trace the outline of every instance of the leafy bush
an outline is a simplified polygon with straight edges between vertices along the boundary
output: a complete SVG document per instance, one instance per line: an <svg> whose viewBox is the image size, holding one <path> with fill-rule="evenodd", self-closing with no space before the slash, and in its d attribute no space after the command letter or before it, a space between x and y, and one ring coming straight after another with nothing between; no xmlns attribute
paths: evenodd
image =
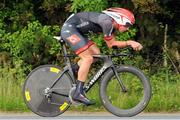
<svg viewBox="0 0 180 120"><path fill-rule="evenodd" d="M58 26L50 27L52 26L43 26L37 21L35 21L31 23L28 23L27 27L24 27L22 30L12 33L13 34L9 33L5 34L3 38L3 44L2 48L5 50L10 52L13 58L14 59L18 59L22 60L26 63L28 64L35 65L35 66L43 63L48 63L54 57L56 57L56 55L60 46L58 45L57 41L53 39L53 35L54 35L60 31Z"/></svg>
<svg viewBox="0 0 180 120"><path fill-rule="evenodd" d="M101 0L90 0L92 1L84 0L72 0L73 2L71 8L71 9L73 12L86 11L101 11L106 8L107 4L108 4L107 1Z"/></svg>

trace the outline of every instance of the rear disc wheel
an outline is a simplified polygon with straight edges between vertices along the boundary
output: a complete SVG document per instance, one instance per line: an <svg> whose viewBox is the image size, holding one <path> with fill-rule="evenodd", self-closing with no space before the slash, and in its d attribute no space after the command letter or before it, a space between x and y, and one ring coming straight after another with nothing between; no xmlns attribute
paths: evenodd
<svg viewBox="0 0 180 120"><path fill-rule="evenodd" d="M28 76L25 82L23 89L23 94L24 100L29 109L33 112L41 116L48 117L54 117L61 114L67 110L70 107L71 103L69 99L69 90L71 89L72 85L69 75L67 73L63 74L63 75L54 86L51 90L49 87L53 84L54 81L58 79L62 71L62 69L54 65L43 65L34 69Z"/></svg>

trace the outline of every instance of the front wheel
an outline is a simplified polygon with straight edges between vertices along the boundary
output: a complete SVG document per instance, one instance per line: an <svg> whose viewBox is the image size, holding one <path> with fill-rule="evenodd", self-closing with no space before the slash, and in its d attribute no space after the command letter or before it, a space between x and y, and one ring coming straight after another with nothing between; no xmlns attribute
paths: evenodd
<svg viewBox="0 0 180 120"><path fill-rule="evenodd" d="M149 102L151 97L151 88L150 83L148 79L143 73L143 72L136 68L131 66L119 66L121 67L117 68L118 75L120 79L123 83L127 91L123 92L119 83L119 82L114 74L114 72L110 69L106 72L101 82L100 89L100 95L103 105L108 111L117 116L122 117L128 117L136 115L145 109Z"/></svg>

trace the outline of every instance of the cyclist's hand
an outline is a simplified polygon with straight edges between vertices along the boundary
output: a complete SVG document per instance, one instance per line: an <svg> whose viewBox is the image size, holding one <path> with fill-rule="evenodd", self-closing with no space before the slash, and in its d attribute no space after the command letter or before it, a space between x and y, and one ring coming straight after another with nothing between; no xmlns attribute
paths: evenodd
<svg viewBox="0 0 180 120"><path fill-rule="evenodd" d="M132 47L134 49L132 50L139 51L144 47L141 45L141 44L135 41L129 40L128 42L127 40L127 45Z"/></svg>

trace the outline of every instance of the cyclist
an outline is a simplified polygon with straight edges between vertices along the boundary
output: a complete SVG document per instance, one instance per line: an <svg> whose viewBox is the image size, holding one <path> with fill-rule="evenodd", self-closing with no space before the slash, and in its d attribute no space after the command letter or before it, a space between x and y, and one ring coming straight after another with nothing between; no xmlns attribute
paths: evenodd
<svg viewBox="0 0 180 120"><path fill-rule="evenodd" d="M61 30L61 35L63 39L81 59L78 61L78 65L74 65L73 70L77 70L77 84L75 92L73 96L72 97L74 101L77 101L85 104L86 105L90 105L94 104L94 102L88 99L84 93L83 87L89 71L91 64L96 60L94 60L92 55L95 54L100 54L100 50L99 49L93 41L88 38L86 34L90 32L97 33L103 33L104 35L104 39L108 47L111 48L115 46L122 48L127 46L131 46L134 50L138 51L142 49L142 45L141 44L137 42L132 40L124 41L116 41L114 32L117 30L121 32L127 31L131 25L135 24L135 19L133 13L130 11L124 8L110 8L106 10L105 10L100 13L94 12L82 12L74 14L71 15L65 22Z"/></svg>

